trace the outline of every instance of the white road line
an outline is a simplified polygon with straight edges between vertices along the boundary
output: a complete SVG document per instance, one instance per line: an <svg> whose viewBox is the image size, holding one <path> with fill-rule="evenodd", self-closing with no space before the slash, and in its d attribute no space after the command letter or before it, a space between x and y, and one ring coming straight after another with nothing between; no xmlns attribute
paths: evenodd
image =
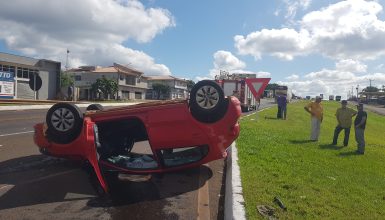
<svg viewBox="0 0 385 220"><path fill-rule="evenodd" d="M35 132L33 131L27 131L25 132L21 132L6 134L1 134L0 137L9 136L22 134Z"/></svg>
<svg viewBox="0 0 385 220"><path fill-rule="evenodd" d="M10 190L14 187L14 185L6 184L0 184L0 198Z"/></svg>
<svg viewBox="0 0 385 220"><path fill-rule="evenodd" d="M70 170L64 171L62 172L49 175L34 179L22 183L23 185L28 184L36 183L37 182L47 179L58 176L63 175L79 170L80 169L72 169Z"/></svg>

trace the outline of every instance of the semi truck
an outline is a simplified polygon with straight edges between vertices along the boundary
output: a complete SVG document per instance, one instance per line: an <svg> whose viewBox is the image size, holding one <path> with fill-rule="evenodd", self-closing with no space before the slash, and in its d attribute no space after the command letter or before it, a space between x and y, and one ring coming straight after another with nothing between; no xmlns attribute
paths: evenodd
<svg viewBox="0 0 385 220"><path fill-rule="evenodd" d="M282 95L286 96L287 101L290 102L292 98L292 94L291 89L287 86L277 86L275 89L275 96L277 97L281 95Z"/></svg>
<svg viewBox="0 0 385 220"><path fill-rule="evenodd" d="M247 78L243 79L229 79L215 80L222 88L225 96L234 96L238 98L241 103L242 112L246 112L257 109L256 108L259 103L259 100L262 96L265 89L267 85L271 78Z"/></svg>

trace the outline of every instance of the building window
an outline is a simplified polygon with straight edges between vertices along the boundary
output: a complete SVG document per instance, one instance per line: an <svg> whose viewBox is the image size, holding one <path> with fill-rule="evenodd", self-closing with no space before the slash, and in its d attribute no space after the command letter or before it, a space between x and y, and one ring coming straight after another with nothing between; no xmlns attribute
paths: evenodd
<svg viewBox="0 0 385 220"><path fill-rule="evenodd" d="M18 67L17 70L17 76L18 78L22 78L22 68Z"/></svg>
<svg viewBox="0 0 385 220"><path fill-rule="evenodd" d="M22 74L23 72L22 77L23 78L29 79L29 69L25 68L23 68L23 71Z"/></svg>
<svg viewBox="0 0 385 220"><path fill-rule="evenodd" d="M130 92L128 91L123 90L122 92L122 96L121 99L130 99Z"/></svg>
<svg viewBox="0 0 385 220"><path fill-rule="evenodd" d="M81 75L75 75L75 81L81 81Z"/></svg>
<svg viewBox="0 0 385 220"><path fill-rule="evenodd" d="M140 92L135 92L135 99L142 99L142 93Z"/></svg>
<svg viewBox="0 0 385 220"><path fill-rule="evenodd" d="M126 76L126 85L136 85L136 77L134 76Z"/></svg>

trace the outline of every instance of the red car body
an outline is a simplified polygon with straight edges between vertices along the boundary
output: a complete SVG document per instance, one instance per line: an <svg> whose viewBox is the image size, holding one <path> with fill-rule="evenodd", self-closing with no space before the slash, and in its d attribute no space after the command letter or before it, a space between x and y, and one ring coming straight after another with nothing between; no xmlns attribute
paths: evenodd
<svg viewBox="0 0 385 220"><path fill-rule="evenodd" d="M107 110L95 111L88 111L83 115L81 129L80 127L78 136L68 143L57 143L61 141L52 141L48 132L47 122L36 124L35 129L34 141L42 153L53 156L85 161L87 161L91 164L102 187L106 192L109 190L104 174L104 170L113 170L120 173L135 174L142 174L166 172L184 169L200 165L215 160L226 157L227 153L226 150L238 136L240 131L238 120L241 114L240 103L236 97L226 97L225 111L222 118L213 122L201 122L194 117L191 111L191 106L188 100L178 101L160 101L140 104ZM153 154L149 156L157 163L156 167L144 168L129 168L112 163L106 159L102 159L98 149L102 144L103 134L115 129L122 128L123 132L135 133L139 130L143 130L134 137L138 140L148 140L150 146ZM178 164L177 156L169 160L172 164L167 165L166 159L166 152L171 149L175 151L181 148L195 147L193 146L200 146L194 149L193 154L200 152L202 153L200 157L189 157L192 161ZM129 128L131 124L138 124L139 127ZM107 139L107 133L103 139ZM127 126L127 130L123 129Z"/></svg>

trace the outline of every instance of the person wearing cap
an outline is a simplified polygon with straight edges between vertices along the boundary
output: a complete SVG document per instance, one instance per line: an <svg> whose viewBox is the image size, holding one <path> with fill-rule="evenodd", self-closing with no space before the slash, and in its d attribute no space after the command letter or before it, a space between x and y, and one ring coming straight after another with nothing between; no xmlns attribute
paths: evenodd
<svg viewBox="0 0 385 220"><path fill-rule="evenodd" d="M304 108L307 112L311 114L311 131L310 140L313 141L318 141L319 136L320 132L320 127L323 120L323 107L321 103L322 99L321 98L317 96L315 101L313 102L311 102L306 106Z"/></svg>
<svg viewBox="0 0 385 220"><path fill-rule="evenodd" d="M361 103L360 102L357 106L358 113L354 121L355 131L355 137L357 144L357 151L355 151L359 154L364 154L365 148L365 144L364 133L366 125L367 115L367 114L363 109L363 104Z"/></svg>
<svg viewBox="0 0 385 220"><path fill-rule="evenodd" d="M336 145L338 138L339 134L343 129L345 134L343 143L345 147L346 145L347 147L349 140L350 130L352 123L352 117L354 117L357 113L357 111L347 107L347 101L342 99L341 104L341 108L338 108L335 115L338 123L335 129L334 134L332 145Z"/></svg>

